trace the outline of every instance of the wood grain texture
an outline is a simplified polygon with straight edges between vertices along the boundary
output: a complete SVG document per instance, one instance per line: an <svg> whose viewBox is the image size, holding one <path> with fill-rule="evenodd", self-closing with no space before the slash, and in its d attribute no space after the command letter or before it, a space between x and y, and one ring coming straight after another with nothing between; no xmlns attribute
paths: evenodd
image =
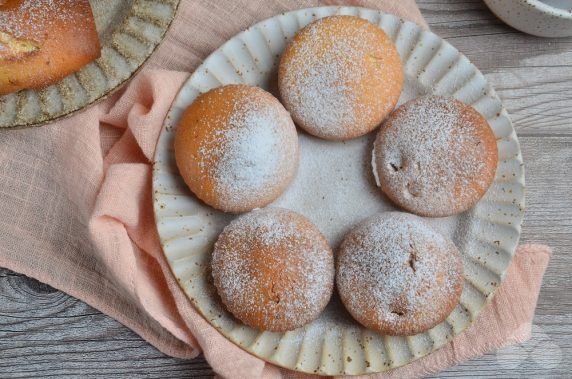
<svg viewBox="0 0 572 379"><path fill-rule="evenodd" d="M507 26L494 16L481 0L462 1L444 0L418 0L421 11L428 22L432 31L447 40L463 53L481 70L498 93L513 119L519 135L542 135L558 133L572 135L572 109L571 104L572 82L572 38L549 39L531 36L520 32Z"/></svg>
<svg viewBox="0 0 572 379"><path fill-rule="evenodd" d="M74 377L150 377L173 378L212 378L212 371L204 360L184 361L165 356L121 324L80 301L41 283L0 268L0 378L57 377L69 376Z"/></svg>
<svg viewBox="0 0 572 379"><path fill-rule="evenodd" d="M481 0L464 1L448 0L418 0L422 12L434 32L448 40L480 68L498 92L514 121L519 135L526 167L527 193L527 211L523 228L522 242L548 243L555 251L548 269L539 299L532 340L521 346L505 349L462 364L441 373L437 377L525 378L568 377L572 369L572 363L568 357L572 356L572 283L569 272L572 265L572 161L572 38L544 39L525 35L504 25L490 13ZM202 357L189 362L166 357L122 325L81 302L34 280L0 269L0 378L48 377L112 377L211 378L213 373Z"/></svg>

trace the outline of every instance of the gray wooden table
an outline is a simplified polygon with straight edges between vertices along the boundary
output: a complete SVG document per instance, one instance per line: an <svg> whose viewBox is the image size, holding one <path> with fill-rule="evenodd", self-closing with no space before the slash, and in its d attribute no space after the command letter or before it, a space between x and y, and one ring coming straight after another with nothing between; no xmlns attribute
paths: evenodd
<svg viewBox="0 0 572 379"><path fill-rule="evenodd" d="M502 98L516 125L526 166L527 196L528 207L523 228L522 242L549 243L555 250L540 294L532 339L524 345L489 354L440 373L438 377L512 377L517 378L570 377L572 370L572 287L570 279L572 264L572 130L572 39L543 39L525 35L504 25L492 15L480 0L418 0L420 7L432 30L453 44L481 69ZM0 378L41 377L150 377L173 378L211 378L213 372L202 357L189 361L178 360L163 355L125 327L82 302L26 277L0 269Z"/></svg>

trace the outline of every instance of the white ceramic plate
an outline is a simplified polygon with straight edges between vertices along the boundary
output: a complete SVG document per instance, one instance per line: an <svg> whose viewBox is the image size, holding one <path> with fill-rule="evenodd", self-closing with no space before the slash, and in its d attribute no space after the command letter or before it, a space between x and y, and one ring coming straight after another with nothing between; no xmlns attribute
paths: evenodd
<svg viewBox="0 0 572 379"><path fill-rule="evenodd" d="M174 274L189 298L202 315L227 338L256 356L283 367L304 372L329 375L374 373L404 365L441 347L475 320L499 286L509 265L519 238L524 206L524 174L519 144L510 120L498 97L478 69L451 45L415 24L382 12L352 7L325 7L289 12L258 23L231 39L209 57L182 87L167 118L158 143L153 173L154 207L157 225L164 252ZM494 183L484 198L472 209L458 216L431 220L431 224L453 239L464 258L465 284L460 303L444 322L425 333L409 337L384 336L365 329L349 316L335 296L319 319L303 328L285 333L262 332L243 325L223 309L212 284L209 264L213 244L223 227L235 217L212 209L195 198L180 178L174 161L173 146L174 131L182 112L201 93L224 84L243 83L260 86L275 93L276 69L280 54L293 35L312 20L335 14L350 14L365 18L382 27L395 42L404 64L407 82L400 102L428 93L453 96L473 106L487 118L498 140L499 163ZM304 214L317 224L335 248L343 235L356 223L376 212L395 209L375 186L369 161L373 134L343 143L323 141L300 132L300 169L294 182L273 205L294 209ZM332 180L337 176L340 180L332 187Z"/></svg>
<svg viewBox="0 0 572 379"><path fill-rule="evenodd" d="M71 114L101 100L119 88L134 75L161 42L176 13L179 0L90 0L101 45L101 57L60 81L41 90L23 90L0 97L0 128L20 128L40 125Z"/></svg>

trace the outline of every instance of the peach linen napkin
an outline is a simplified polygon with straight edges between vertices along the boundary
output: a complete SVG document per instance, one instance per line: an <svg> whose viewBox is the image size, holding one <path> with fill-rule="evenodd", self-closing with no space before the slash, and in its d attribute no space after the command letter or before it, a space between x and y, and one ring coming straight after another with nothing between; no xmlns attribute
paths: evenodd
<svg viewBox="0 0 572 379"><path fill-rule="evenodd" d="M245 352L225 339L194 310L171 274L161 251L152 211L151 188L151 163L163 120L178 89L192 71L213 51L229 38L255 22L291 9L342 3L380 9L426 25L414 1L297 1L279 0L263 1L247 0L216 2L204 0L182 0L178 14L163 44L131 83L110 98L72 117L35 129L0 132L0 265L37 279L80 299L123 323L167 355L183 358L195 358L201 351L219 375L230 378L257 378L302 377L296 373L277 368ZM538 293L550 254L548 247L528 245L520 247L497 295L475 324L443 349L410 365L374 377L379 378L418 377L441 370L507 344L522 342L529 337Z"/></svg>

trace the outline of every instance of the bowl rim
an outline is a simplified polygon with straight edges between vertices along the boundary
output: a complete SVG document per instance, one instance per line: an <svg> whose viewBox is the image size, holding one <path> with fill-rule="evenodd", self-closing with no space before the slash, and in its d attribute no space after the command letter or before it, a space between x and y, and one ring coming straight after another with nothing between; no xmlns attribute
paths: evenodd
<svg viewBox="0 0 572 379"><path fill-rule="evenodd" d="M526 3L537 9L542 13L545 13L557 17L561 19L567 19L572 21L572 10L567 10L555 7L543 2L540 0L522 0Z"/></svg>

